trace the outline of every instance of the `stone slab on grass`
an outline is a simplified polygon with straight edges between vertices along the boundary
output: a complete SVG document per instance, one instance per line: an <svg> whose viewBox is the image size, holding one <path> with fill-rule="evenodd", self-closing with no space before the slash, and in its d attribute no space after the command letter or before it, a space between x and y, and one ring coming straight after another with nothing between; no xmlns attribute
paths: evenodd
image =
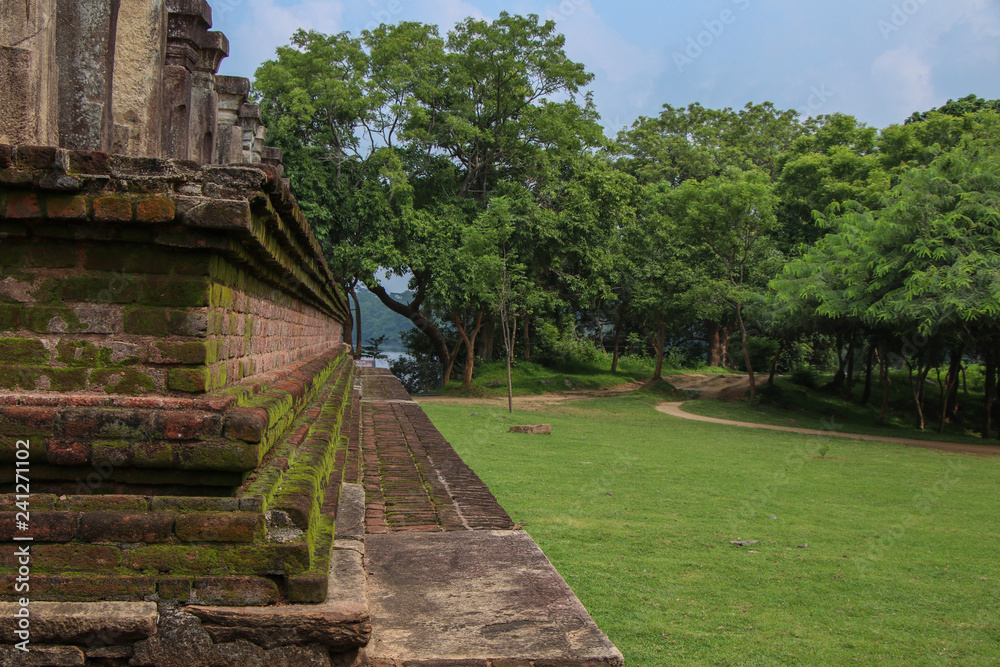
<svg viewBox="0 0 1000 667"><path fill-rule="evenodd" d="M373 664L427 666L504 664L534 661L566 667L620 667L625 664L622 655L591 619L589 614L531 538L524 531L467 531L423 534L401 533L367 535L366 546L373 628L372 639L366 651Z"/></svg>
<svg viewBox="0 0 1000 667"><path fill-rule="evenodd" d="M552 429L551 424L538 424L536 425L520 425L510 426L510 432L514 433L529 434L552 434Z"/></svg>

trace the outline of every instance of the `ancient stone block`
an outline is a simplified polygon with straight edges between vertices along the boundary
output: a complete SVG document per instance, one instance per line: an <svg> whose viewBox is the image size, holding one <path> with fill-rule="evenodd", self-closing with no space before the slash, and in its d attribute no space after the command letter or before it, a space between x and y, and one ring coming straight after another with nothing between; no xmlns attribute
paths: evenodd
<svg viewBox="0 0 1000 667"><path fill-rule="evenodd" d="M551 434L552 430L551 424L539 424L537 425L517 425L509 427L509 431L513 433L530 434Z"/></svg>
<svg viewBox="0 0 1000 667"><path fill-rule="evenodd" d="M96 3L83 0L57 0L57 58L59 69L59 145L70 149L110 151L112 147L113 128L112 87L119 1Z"/></svg>

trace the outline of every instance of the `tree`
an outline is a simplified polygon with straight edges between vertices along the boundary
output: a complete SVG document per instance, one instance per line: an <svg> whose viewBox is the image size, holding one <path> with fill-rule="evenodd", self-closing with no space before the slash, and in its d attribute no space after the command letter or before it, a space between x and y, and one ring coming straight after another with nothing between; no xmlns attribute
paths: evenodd
<svg viewBox="0 0 1000 667"><path fill-rule="evenodd" d="M671 212L686 237L707 247L719 262L719 270L709 275L711 292L733 310L741 335L741 347L750 382L750 405L754 404L756 392L755 375L747 346L746 307L760 298L760 291L772 273L774 249L770 236L777 228L775 212L776 200L768 175L760 171L744 171L731 168L719 176L700 181L689 180L676 189L670 201Z"/></svg>

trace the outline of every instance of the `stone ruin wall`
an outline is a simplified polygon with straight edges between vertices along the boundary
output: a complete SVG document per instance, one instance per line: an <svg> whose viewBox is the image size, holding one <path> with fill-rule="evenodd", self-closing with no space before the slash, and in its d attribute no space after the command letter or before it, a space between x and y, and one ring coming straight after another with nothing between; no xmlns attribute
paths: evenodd
<svg viewBox="0 0 1000 667"><path fill-rule="evenodd" d="M0 0L0 601L0 626L7 637L19 597L15 538L31 535L31 601L55 625L40 633L51 642L86 643L65 629L62 604L140 604L147 628L135 636L155 639L157 606L165 614L177 605L314 606L327 600L331 562L360 573L360 556L332 546L344 468L350 466L346 435L354 371L343 335L348 307L283 176L279 150L268 148L258 106L248 103L249 81L216 74L229 45L224 35L211 31L211 8L202 0ZM313 635L274 635L272 650L308 645L323 653L364 645L371 627L361 611L345 631L327 623ZM30 474L30 529L18 527L20 460ZM87 664L127 664L132 648L97 649L86 653ZM83 665L84 648L55 647L52 659ZM254 632L265 635L289 621L268 616ZM98 607L88 618L128 613ZM31 442L28 458L22 459L17 441Z"/></svg>

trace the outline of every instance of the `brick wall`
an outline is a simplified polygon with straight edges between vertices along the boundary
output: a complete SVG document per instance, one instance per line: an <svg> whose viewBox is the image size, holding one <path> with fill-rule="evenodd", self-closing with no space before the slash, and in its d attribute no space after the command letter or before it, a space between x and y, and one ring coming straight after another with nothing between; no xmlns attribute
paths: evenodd
<svg viewBox="0 0 1000 667"><path fill-rule="evenodd" d="M258 605L279 602L318 602L325 599L334 519L321 508L337 502L345 442L339 431L353 381L349 347L342 339L348 305L332 279L317 242L279 173L269 165L223 166L50 148L0 146L0 548L0 554L14 551L16 441L29 439L33 552L32 599L71 600L123 599ZM0 557L0 599L13 599L15 562Z"/></svg>

